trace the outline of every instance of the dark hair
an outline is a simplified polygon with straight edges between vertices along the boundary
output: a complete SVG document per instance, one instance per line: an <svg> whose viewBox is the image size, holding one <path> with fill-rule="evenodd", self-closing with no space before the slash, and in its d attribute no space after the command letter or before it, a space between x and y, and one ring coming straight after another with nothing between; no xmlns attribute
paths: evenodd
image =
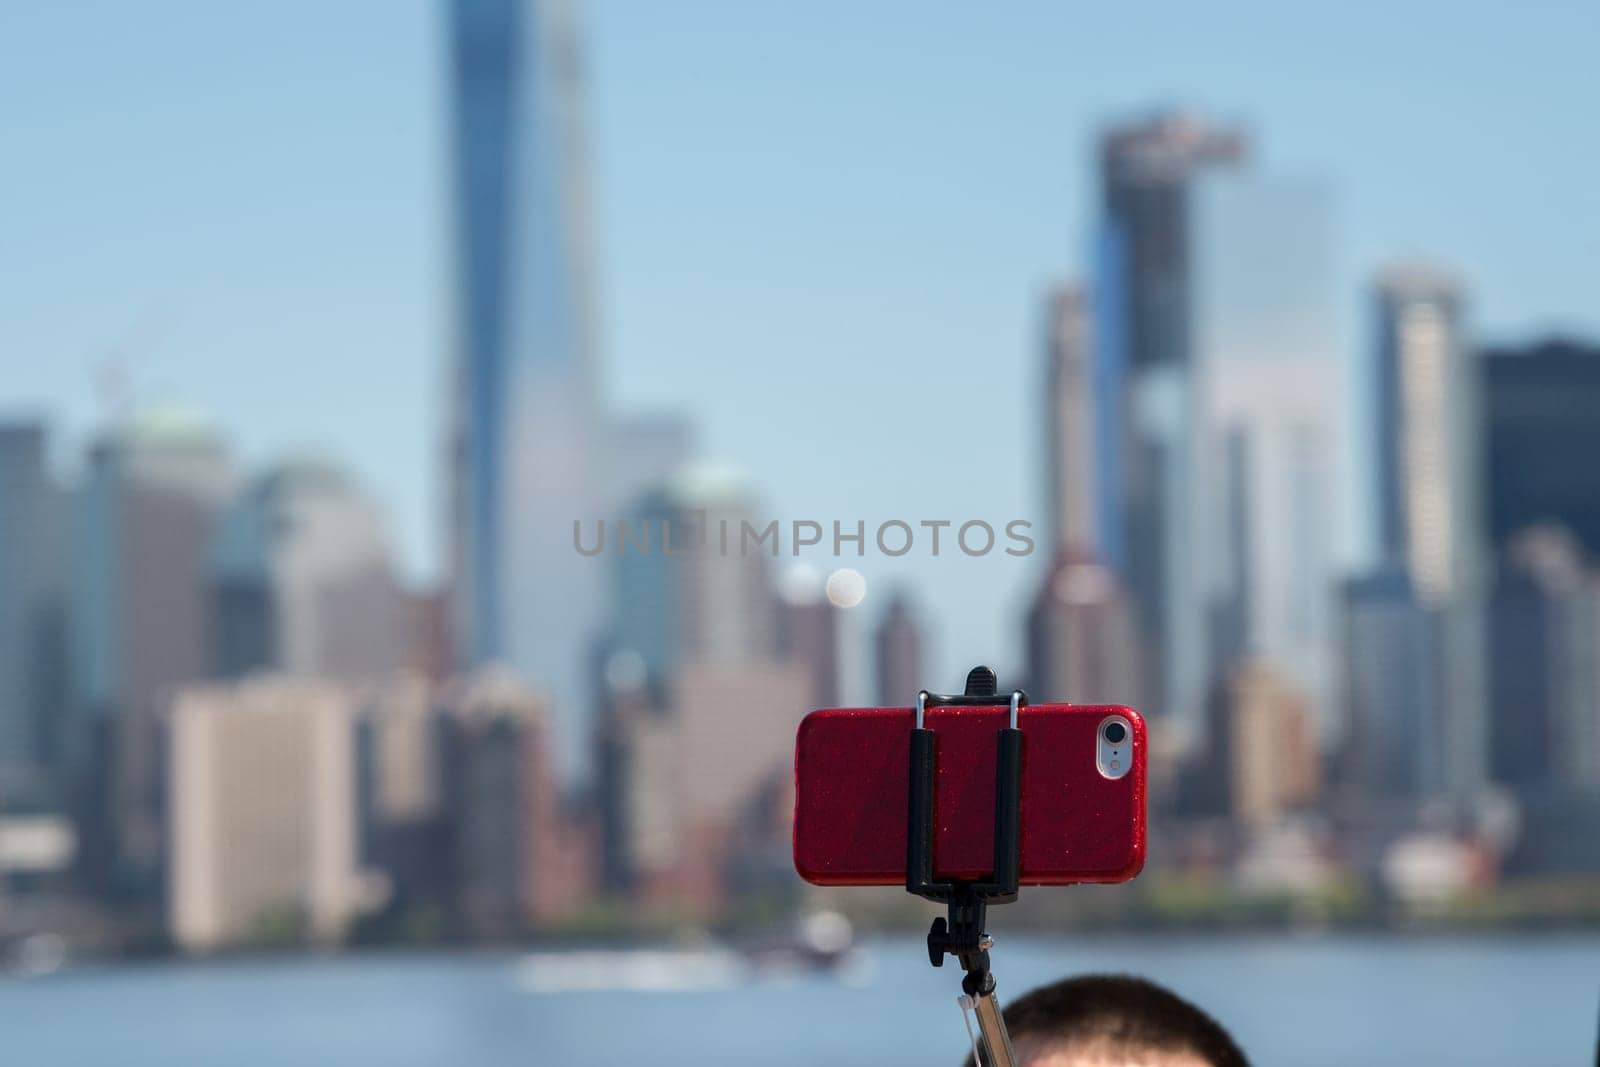
<svg viewBox="0 0 1600 1067"><path fill-rule="evenodd" d="M1064 1045L1106 1045L1119 1049L1193 1053L1214 1067L1248 1067L1248 1060L1223 1027L1201 1009L1152 982L1132 976L1093 975L1070 978L1032 991L1003 1009L1008 1031L1014 1040L1027 1036Z"/></svg>

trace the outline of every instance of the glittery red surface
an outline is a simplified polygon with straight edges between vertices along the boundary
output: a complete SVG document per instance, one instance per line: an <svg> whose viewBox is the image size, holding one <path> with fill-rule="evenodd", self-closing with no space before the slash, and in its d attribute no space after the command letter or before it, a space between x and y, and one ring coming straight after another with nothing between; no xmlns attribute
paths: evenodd
<svg viewBox="0 0 1600 1067"><path fill-rule="evenodd" d="M1143 866L1145 841L1146 729L1138 713L1124 706L1057 705L1025 706L1018 719L1023 732L1021 842L1022 883L1035 885L1126 881ZM909 740L914 714L908 707L816 710L804 719L797 734L794 857L796 869L807 881L827 885L903 885L905 876ZM1006 724L1008 708L929 708L924 723L937 734L935 877L978 880L992 872L996 731ZM1119 780L1105 779L1096 766L1097 731L1104 717L1119 712L1132 723L1134 768Z"/></svg>

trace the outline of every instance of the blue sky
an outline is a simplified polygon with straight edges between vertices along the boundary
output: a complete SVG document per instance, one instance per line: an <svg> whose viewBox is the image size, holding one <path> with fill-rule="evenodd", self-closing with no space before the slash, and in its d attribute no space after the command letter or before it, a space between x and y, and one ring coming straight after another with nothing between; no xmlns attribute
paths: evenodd
<svg viewBox="0 0 1600 1067"><path fill-rule="evenodd" d="M1600 141L1592 133L1600 10L1595 5L1345 4L1310 11L1284 4L1009 4L1000 12L901 2L786 5L605 0L590 9L591 134L607 393L618 407L683 409L700 423L708 453L748 469L776 518L1010 518L1037 514L1033 404L1039 295L1050 279L1078 271L1089 239L1093 135L1106 119L1177 103L1247 125L1266 169L1324 176L1338 195L1341 294L1352 360L1359 354L1365 279L1386 257L1423 253L1467 278L1480 335L1507 339L1559 328L1600 334ZM179 400L214 414L248 463L308 445L342 456L387 505L408 573L437 570L442 401L449 318L440 10L428 2L61 4L12 0L0 13L0 410L42 412L57 420L64 468L118 404ZM1028 562L920 557L862 564L874 591L907 578L937 615L943 656L1017 663L1016 609L1036 570ZM950 415L913 421L907 413L941 407Z"/></svg>

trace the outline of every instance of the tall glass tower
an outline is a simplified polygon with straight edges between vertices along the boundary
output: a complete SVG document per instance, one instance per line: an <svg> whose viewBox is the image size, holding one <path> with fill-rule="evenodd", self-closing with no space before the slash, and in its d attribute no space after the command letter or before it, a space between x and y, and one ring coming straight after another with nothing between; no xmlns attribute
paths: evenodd
<svg viewBox="0 0 1600 1067"><path fill-rule="evenodd" d="M1190 462L1200 429L1195 407L1190 308L1196 281L1190 244L1192 187L1201 176L1241 169L1249 154L1243 133L1179 113L1165 113L1108 129L1100 142L1101 226L1095 250L1095 387L1100 424L1096 460L1106 492L1099 509L1100 550L1122 579L1133 601L1139 633L1152 661L1146 708L1199 721L1203 699L1201 673L1203 636L1194 597L1184 590L1193 569L1191 516L1197 494Z"/></svg>
<svg viewBox="0 0 1600 1067"><path fill-rule="evenodd" d="M1478 582L1479 552L1475 543L1480 520L1477 487L1482 460L1475 446L1478 423L1477 377L1462 339L1465 302L1459 284L1445 272L1418 262L1391 265L1380 277L1376 293L1378 324L1376 376L1379 528L1384 561L1404 566L1420 599L1434 606L1470 592Z"/></svg>
<svg viewBox="0 0 1600 1067"><path fill-rule="evenodd" d="M592 660L604 610L605 562L580 556L573 547L574 521L594 527L603 483L589 299L589 242L585 224L586 188L580 117L580 74L572 13L567 0L449 0L456 307L455 397L452 432L452 577L459 651L464 666L502 663L548 693L555 711L559 770L568 781L584 778L588 761Z"/></svg>

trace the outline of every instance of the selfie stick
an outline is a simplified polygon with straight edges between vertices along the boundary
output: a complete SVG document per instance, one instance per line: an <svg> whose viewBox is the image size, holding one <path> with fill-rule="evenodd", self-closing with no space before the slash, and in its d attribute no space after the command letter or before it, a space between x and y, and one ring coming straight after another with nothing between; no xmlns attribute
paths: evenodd
<svg viewBox="0 0 1600 1067"><path fill-rule="evenodd" d="M919 691L910 744L906 889L915 895L947 905L947 916L934 919L927 941L930 962L939 968L947 954L956 956L966 973L961 985L978 1019L984 1057L977 1067L1014 1067L1015 1058L996 995L996 981L990 969L989 950L994 942L984 931L987 905L1012 903L1018 896L1020 799L1022 734L1018 722L1019 709L1028 702L1021 689L1010 693L1008 726L998 732L995 780L994 865L991 881L935 881L933 874L933 846L935 831L934 789L936 768L936 733L923 725L926 708L943 706L986 707L997 705L997 676L992 669L980 665L969 672L964 695L952 696Z"/></svg>

